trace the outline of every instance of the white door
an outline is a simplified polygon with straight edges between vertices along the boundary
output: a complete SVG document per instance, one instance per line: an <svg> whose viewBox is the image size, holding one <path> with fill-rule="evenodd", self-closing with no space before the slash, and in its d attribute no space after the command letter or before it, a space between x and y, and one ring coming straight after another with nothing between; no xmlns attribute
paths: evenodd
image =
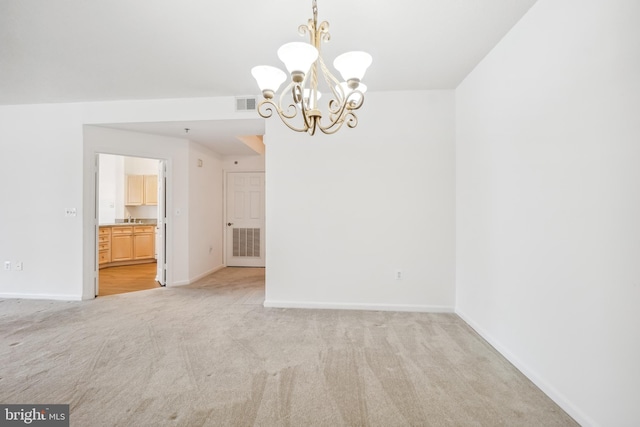
<svg viewBox="0 0 640 427"><path fill-rule="evenodd" d="M157 202L158 211L156 233L156 252L157 268L156 281L162 286L166 286L167 279L166 250L166 231L167 227L166 216L166 161L162 160L159 161L158 174L158 195Z"/></svg>
<svg viewBox="0 0 640 427"><path fill-rule="evenodd" d="M99 189L100 185L99 184L99 154L96 154L94 161L94 185L95 189L94 212L94 246L95 250L94 259L94 270L93 274L94 278L94 292L96 298L99 294L99 246L98 242L99 236L99 196L100 198Z"/></svg>
<svg viewBox="0 0 640 427"><path fill-rule="evenodd" d="M265 267L265 193L264 172L229 172L227 176L226 252L226 266Z"/></svg>

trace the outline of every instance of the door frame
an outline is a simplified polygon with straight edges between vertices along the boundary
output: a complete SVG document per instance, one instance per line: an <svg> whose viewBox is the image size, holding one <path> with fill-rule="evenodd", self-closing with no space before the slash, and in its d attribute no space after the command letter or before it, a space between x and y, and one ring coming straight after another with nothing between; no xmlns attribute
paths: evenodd
<svg viewBox="0 0 640 427"><path fill-rule="evenodd" d="M264 240L265 260L265 268L266 266L266 246L267 242L266 237L267 232L266 227L266 177L267 175L265 170L251 170L239 169L237 170L224 170L223 183L223 222L222 226L223 230L223 264L226 268L228 266L227 261L228 236L227 227L228 220L227 216L228 212L227 208L228 206L228 182L230 174L237 173L264 173L264 186L265 208L263 213L265 220L263 242Z"/></svg>
<svg viewBox="0 0 640 427"><path fill-rule="evenodd" d="M159 160L158 169L158 217L156 227L156 239L160 238L161 241L159 246L157 241L154 242L158 252L156 255L156 261L158 264L156 270L156 280L161 286L166 287L168 274L167 273L167 217L168 219L167 210L167 160Z"/></svg>
<svg viewBox="0 0 640 427"><path fill-rule="evenodd" d="M125 157L137 157L158 160L164 167L164 176L158 176L158 180L163 179L164 199L163 197L164 206L158 208L164 211L165 217L162 223L163 227L159 231L162 235L162 239L164 254L164 283L160 282L161 286L166 286L171 276L170 273L172 269L171 262L171 249L170 238L171 222L167 213L171 211L170 201L171 197L171 160L151 155L144 154L140 155L115 151L99 150L94 150L93 155L91 174L90 196L92 207L88 215L84 214L85 225L88 217L92 227L92 241L91 246L93 249L93 264L91 270L85 273L85 284L86 278L90 273L91 279L88 286L83 289L83 299L92 299L98 297L99 287L99 266L98 262L99 254L98 240L99 228L99 155L104 154ZM92 291L89 291L89 285Z"/></svg>

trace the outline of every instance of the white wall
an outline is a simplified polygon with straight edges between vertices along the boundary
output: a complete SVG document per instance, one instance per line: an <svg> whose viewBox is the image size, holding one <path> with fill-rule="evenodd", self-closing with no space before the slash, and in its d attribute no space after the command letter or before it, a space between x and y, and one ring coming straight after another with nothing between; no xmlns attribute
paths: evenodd
<svg viewBox="0 0 640 427"><path fill-rule="evenodd" d="M456 311L583 425L632 426L640 421L638 398L640 347L640 190L640 25L640 2L627 0L540 0L457 89L457 203Z"/></svg>
<svg viewBox="0 0 640 427"><path fill-rule="evenodd" d="M225 172L244 172L265 171L265 157L263 153L262 155L254 155L250 156L244 155L240 156L236 155L227 155L222 158L222 165Z"/></svg>
<svg viewBox="0 0 640 427"><path fill-rule="evenodd" d="M184 139L172 138L95 126L84 126L84 137L85 161L89 164L85 168L87 187L90 190L92 179L90 166L96 153L109 153L132 157L137 156L148 158L165 159L168 163L168 192L167 205L172 214L168 216L168 232L167 241L170 249L168 255L170 268L168 272L168 285L188 283L189 279L189 223L188 219L189 191L188 161L189 157L189 141ZM85 196L85 201L91 201L94 196L90 192ZM87 252L91 252L94 243L88 243ZM91 235L91 223L86 233ZM90 279L85 279L85 286L90 283ZM180 216L174 213L179 210Z"/></svg>
<svg viewBox="0 0 640 427"><path fill-rule="evenodd" d="M0 297L14 297L29 296L43 298L78 299L81 293L82 275L82 194L83 190L82 129L72 118L79 118L80 112L76 105L53 106L49 105L0 107L0 181L5 189L0 206L0 259L3 264L0 270ZM4 271L4 261L23 262L23 271ZM65 217L65 208L77 208L77 217Z"/></svg>
<svg viewBox="0 0 640 427"><path fill-rule="evenodd" d="M214 225L192 223L191 219L203 216L212 217L218 214L206 214L219 209L203 201L216 197L216 193L209 191L209 185L199 180L199 172L193 172L193 158L200 155L202 150L213 160L206 163L218 168L217 176L222 179L219 161L213 153L187 140L182 140L185 145L178 150L174 144L156 144L151 141L147 144L137 142L127 145L124 141L119 147L119 151L132 156L169 159L170 176L168 189L171 194L167 199L170 219L169 223L173 230L167 238L168 243L172 249L173 270L169 270L168 285L180 285L189 283L221 266L222 240L218 241L215 232L208 229ZM125 101L82 104L82 119L84 123L99 124L140 122L247 119L246 113L235 113L235 97L177 99L142 101ZM85 238L84 244L87 249L92 246L90 230L92 224L85 222ZM85 272L90 271L92 259L85 257ZM91 187L85 187L85 200L90 199ZM89 279L85 274L85 295L90 291L86 286ZM87 156L91 157L91 150L85 150L85 162ZM210 186L216 188L222 185L215 182ZM214 241L213 250L209 252L212 240ZM196 184L191 185L193 179ZM207 241L202 243L201 238Z"/></svg>
<svg viewBox="0 0 640 427"><path fill-rule="evenodd" d="M143 158L135 157L124 157L124 169L125 175L129 174L136 175L154 175L158 173L158 160L154 159Z"/></svg>
<svg viewBox="0 0 640 427"><path fill-rule="evenodd" d="M268 235L266 253L267 273L266 306L367 308L405 310L453 311L454 302L454 95L452 91L369 93L359 117L361 123L354 129L345 128L332 136L295 134L274 118L267 120L266 144L266 230ZM405 278L398 281L393 277L396 269L402 269Z"/></svg>
<svg viewBox="0 0 640 427"><path fill-rule="evenodd" d="M168 285L181 285L190 283L220 268L223 263L222 259L223 241L221 231L223 222L222 213L222 163L218 155L200 145L187 140L119 130L96 126L85 126L85 145L87 157L91 157L90 153L103 152L119 153L127 156L125 160L125 173L148 174L157 173L157 159L164 159L168 161L168 232L167 241L171 249L168 254L168 260L171 267L168 272ZM203 168L197 167L197 159L203 159ZM146 158L135 158L130 156L141 156Z"/></svg>
<svg viewBox="0 0 640 427"><path fill-rule="evenodd" d="M190 142L189 147L189 161L188 165L189 175L189 225L190 252L189 261L189 281L192 282L223 267L223 180L222 161L219 155L196 143ZM202 166L198 166L198 160L202 160Z"/></svg>
<svg viewBox="0 0 640 427"><path fill-rule="evenodd" d="M99 158L99 224L110 224L115 223L115 218L123 218L122 213L124 208L123 203L124 167L124 157L105 154L101 154Z"/></svg>
<svg viewBox="0 0 640 427"><path fill-rule="evenodd" d="M24 271L0 271L0 297L76 299L93 297L93 280L95 235L93 220L93 173L96 152L110 153L111 143L84 144L83 125L94 124L193 120L213 120L246 119L246 113L235 113L235 97L105 102L70 104L0 106L0 180L13 188L5 193L0 210L0 261L23 261ZM185 140L182 145L160 148L150 142L130 146L116 142L118 153L151 158L174 156L170 162L175 181L171 183L176 189L172 201L174 208L180 208L184 216L174 214L172 218L175 234L169 237L175 253L173 284L185 283L202 272L190 270L188 259L190 248L187 220L189 214L188 173L189 145ZM65 208L77 208L76 217L65 217Z"/></svg>

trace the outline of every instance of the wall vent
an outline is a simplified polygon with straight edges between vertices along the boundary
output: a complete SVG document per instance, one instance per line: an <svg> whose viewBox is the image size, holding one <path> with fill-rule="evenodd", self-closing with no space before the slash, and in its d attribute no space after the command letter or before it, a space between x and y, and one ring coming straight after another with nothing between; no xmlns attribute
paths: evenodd
<svg viewBox="0 0 640 427"><path fill-rule="evenodd" d="M233 257L260 257L261 244L260 233L260 228L233 228Z"/></svg>
<svg viewBox="0 0 640 427"><path fill-rule="evenodd" d="M236 111L256 111L256 107L257 103L255 97L236 97Z"/></svg>

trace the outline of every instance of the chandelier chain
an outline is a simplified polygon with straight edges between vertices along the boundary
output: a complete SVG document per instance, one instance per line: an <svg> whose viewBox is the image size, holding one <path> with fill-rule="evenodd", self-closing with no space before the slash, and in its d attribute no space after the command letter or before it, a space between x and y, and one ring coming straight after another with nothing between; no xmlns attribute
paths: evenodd
<svg viewBox="0 0 640 427"><path fill-rule="evenodd" d="M314 23L317 23L317 16L318 14L317 1L315 0L312 1L312 5L313 17Z"/></svg>

